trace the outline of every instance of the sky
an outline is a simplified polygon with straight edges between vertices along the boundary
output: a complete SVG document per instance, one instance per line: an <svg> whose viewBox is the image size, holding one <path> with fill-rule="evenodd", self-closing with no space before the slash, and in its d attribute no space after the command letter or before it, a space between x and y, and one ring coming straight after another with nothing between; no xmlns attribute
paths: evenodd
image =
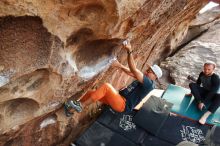
<svg viewBox="0 0 220 146"><path fill-rule="evenodd" d="M199 14L203 13L208 10L214 7L219 5L219 4L212 2L210 2L198 12L201 13Z"/></svg>

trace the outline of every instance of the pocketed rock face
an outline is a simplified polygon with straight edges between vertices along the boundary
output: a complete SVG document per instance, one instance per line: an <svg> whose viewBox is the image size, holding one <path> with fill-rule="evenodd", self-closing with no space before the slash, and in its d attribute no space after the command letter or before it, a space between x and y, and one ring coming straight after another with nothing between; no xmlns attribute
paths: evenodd
<svg viewBox="0 0 220 146"><path fill-rule="evenodd" d="M86 110L80 115L76 114L71 118L66 118L61 107L63 102L69 97L76 98L90 89L94 88L105 82L110 82L118 89L126 85L130 82L130 78L120 71L111 67L111 63L117 57L120 62L126 64L126 54L124 50L120 50L120 44L124 38L129 38L132 44L137 65L140 70L144 70L147 63L151 64L159 61L169 55L186 34L190 22L207 1L197 0L135 0L122 1L118 0L113 1L107 0L92 0L88 1L80 0L12 0L1 0L0 3L0 116L0 145L68 145L89 123L88 113L97 108L96 105L91 106L90 110Z"/></svg>

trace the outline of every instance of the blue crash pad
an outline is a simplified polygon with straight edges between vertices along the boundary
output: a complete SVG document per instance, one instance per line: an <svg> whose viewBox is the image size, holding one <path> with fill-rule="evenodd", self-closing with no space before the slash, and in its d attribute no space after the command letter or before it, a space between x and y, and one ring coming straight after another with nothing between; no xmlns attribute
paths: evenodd
<svg viewBox="0 0 220 146"><path fill-rule="evenodd" d="M195 102L194 97L188 97L184 95L191 92L189 91L191 90L182 87L171 84L170 84L164 93L162 97L163 98L170 102L174 104L171 110L171 112L175 113L188 118L195 120L199 120L202 115L206 112L206 110L200 111L197 107L196 100ZM215 125L220 125L220 107L215 113L208 118L206 123L208 124Z"/></svg>

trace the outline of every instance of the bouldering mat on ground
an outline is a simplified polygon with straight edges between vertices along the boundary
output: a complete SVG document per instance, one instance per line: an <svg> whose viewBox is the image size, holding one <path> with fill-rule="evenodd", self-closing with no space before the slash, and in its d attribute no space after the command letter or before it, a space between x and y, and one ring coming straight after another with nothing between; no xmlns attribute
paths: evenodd
<svg viewBox="0 0 220 146"><path fill-rule="evenodd" d="M144 139L143 144L142 142L141 146L176 146L172 144L163 140L162 140L159 138L152 135L146 135L146 137Z"/></svg>
<svg viewBox="0 0 220 146"><path fill-rule="evenodd" d="M97 122L93 123L91 127L90 127L76 140L75 145L78 146L138 146L136 145L128 139L125 138L119 134L118 134L114 132Z"/></svg>
<svg viewBox="0 0 220 146"><path fill-rule="evenodd" d="M158 97L152 96L147 100L147 101L141 108L137 113L134 118L135 123L140 127L144 129L154 135L158 135L160 129L163 124L167 118L169 114L172 104Z"/></svg>
<svg viewBox="0 0 220 146"><path fill-rule="evenodd" d="M146 134L144 130L140 128L134 123L133 118L136 113L135 111L127 113L119 113L115 112L110 108L105 108L101 115L100 116L97 120L97 121L105 126L121 135L129 139L135 143L141 143L139 142L144 140L143 139L145 135Z"/></svg>
<svg viewBox="0 0 220 146"><path fill-rule="evenodd" d="M158 137L163 140L173 144L175 145L182 141L187 140L185 141L190 141L194 143L200 144L201 143L205 140L205 137L207 132L211 127L207 125L202 125L195 121L190 120L185 118L179 117L181 116L170 115L161 128L159 133Z"/></svg>
<svg viewBox="0 0 220 146"><path fill-rule="evenodd" d="M187 117L194 120L199 120L200 117L204 114L205 110L204 111L200 111L197 107L196 100L195 102L194 97L189 97L184 95L191 92L189 91L191 90L182 87L170 84L166 90L165 91L162 97L163 98L170 102L174 104L171 110L171 112L173 112L179 114L179 115ZM208 118L206 123L213 125L220 125L220 107L215 113Z"/></svg>
<svg viewBox="0 0 220 146"><path fill-rule="evenodd" d="M171 114L170 113L168 117L159 129L158 136L153 135L146 130L140 127L133 121L133 117L136 113L135 111L130 113L117 113L106 107L99 118L74 142L78 146L96 146L100 145L111 146L118 146L125 145L134 146L132 145L151 146L157 145L170 146L175 145L184 140L191 141L195 143L199 143L204 141L206 133L211 126L205 125L201 125L197 122L175 115Z"/></svg>

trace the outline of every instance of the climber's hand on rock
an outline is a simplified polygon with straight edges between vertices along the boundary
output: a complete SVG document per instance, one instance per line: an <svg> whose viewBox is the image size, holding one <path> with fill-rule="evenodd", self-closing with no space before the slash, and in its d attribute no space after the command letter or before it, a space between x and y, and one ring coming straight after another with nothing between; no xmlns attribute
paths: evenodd
<svg viewBox="0 0 220 146"><path fill-rule="evenodd" d="M116 60L114 61L113 61L111 65L113 66L111 67L115 67L119 68L123 65L117 60Z"/></svg>
<svg viewBox="0 0 220 146"><path fill-rule="evenodd" d="M125 40L124 42L123 40L123 48L129 52L133 51L131 49L131 45L129 40Z"/></svg>

